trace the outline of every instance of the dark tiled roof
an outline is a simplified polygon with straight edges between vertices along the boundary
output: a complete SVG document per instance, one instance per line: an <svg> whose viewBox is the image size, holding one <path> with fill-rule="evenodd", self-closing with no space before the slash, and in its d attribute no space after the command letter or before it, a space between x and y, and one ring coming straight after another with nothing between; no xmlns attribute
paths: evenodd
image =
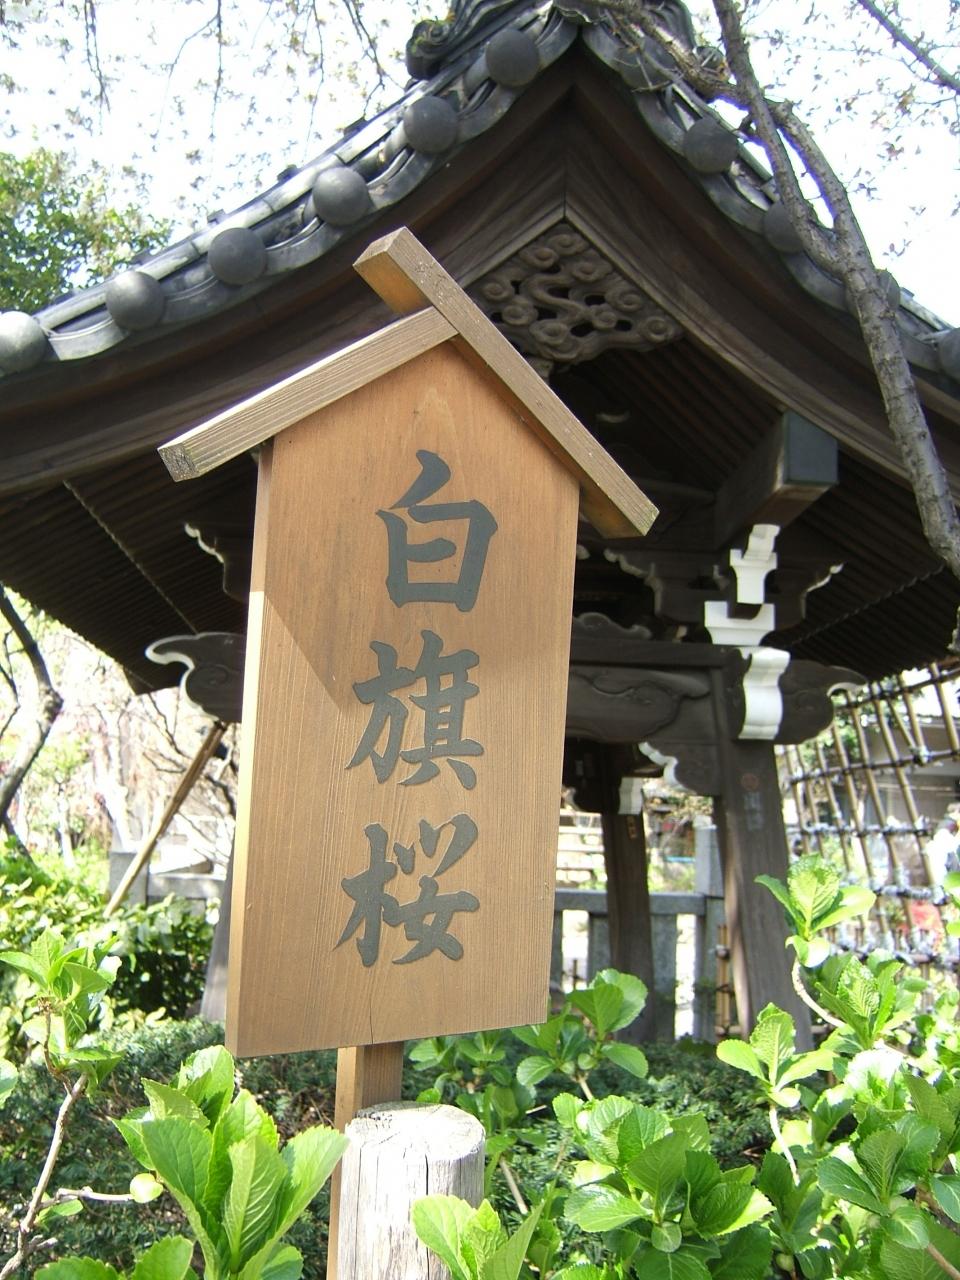
<svg viewBox="0 0 960 1280"><path fill-rule="evenodd" d="M268 289L277 278L316 260L408 195L461 148L501 120L530 85L578 39L624 84L636 111L663 146L678 155L712 201L732 223L772 245L799 284L828 308L846 310L843 285L820 270L801 250L776 200L772 180L748 149L743 136L722 121L709 104L674 76L664 56L644 42L632 50L591 14L590 0L531 3L520 0L459 0L449 21L419 23L408 45L407 64L414 78L401 99L386 111L348 132L311 164L283 174L279 182L238 209L100 286L73 293L32 316L13 311L0 315L0 375L36 376L47 362L93 358L123 343L144 342L177 328L198 324ZM954 395L960 378L960 330L951 330L904 294L897 315L909 360ZM690 47L694 38L689 16L678 0L666 0L660 9L677 37Z"/></svg>

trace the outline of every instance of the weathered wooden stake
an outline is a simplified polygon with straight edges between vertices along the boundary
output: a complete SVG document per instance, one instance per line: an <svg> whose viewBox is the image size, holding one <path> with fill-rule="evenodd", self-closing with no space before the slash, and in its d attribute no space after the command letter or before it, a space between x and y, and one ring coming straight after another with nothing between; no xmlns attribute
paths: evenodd
<svg viewBox="0 0 960 1280"><path fill-rule="evenodd" d="M340 1048L338 1052L335 1109L335 1126L343 1133L361 1111L384 1103L400 1104L404 1041L363 1046ZM337 1280L338 1272L337 1262L340 1214L342 1162L331 1177L327 1267L327 1280Z"/></svg>
<svg viewBox="0 0 960 1280"><path fill-rule="evenodd" d="M410 1221L413 1202L426 1195L450 1194L478 1205L483 1197L484 1153L484 1130L478 1121L456 1107L402 1103L366 1109L346 1127L350 1145L342 1160L337 1280L385 1280L389 1277L401 1277L405 1280L439 1280L448 1273L417 1239Z"/></svg>

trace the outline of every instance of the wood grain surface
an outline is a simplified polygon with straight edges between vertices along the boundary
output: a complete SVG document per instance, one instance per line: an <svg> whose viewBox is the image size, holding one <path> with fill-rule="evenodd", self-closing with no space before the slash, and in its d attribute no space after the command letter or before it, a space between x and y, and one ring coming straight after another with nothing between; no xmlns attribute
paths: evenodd
<svg viewBox="0 0 960 1280"><path fill-rule="evenodd" d="M337 1056L335 1125L342 1133L361 1110L384 1103L395 1103L401 1098L401 1091L404 1045L402 1041L393 1043L340 1048ZM343 1162L334 1169L330 1182L330 1206L328 1228L326 1280L338 1280L339 1232ZM356 1205L350 1211L356 1217Z"/></svg>
<svg viewBox="0 0 960 1280"><path fill-rule="evenodd" d="M448 343L276 436L262 472L257 514L243 722L244 732L228 995L228 1043L240 1054L374 1043L541 1020L546 1007L578 496L576 481L498 395L494 379L479 376ZM478 656L466 675L479 690L463 704L462 738L482 744L483 755L464 758L476 771L476 786L466 788L448 759L439 757L436 777L411 785L414 765L402 761L380 782L368 757L348 768L370 723L371 710L353 689L379 672L373 641L394 647L398 667L415 668L422 654L424 631L440 636L444 658L468 649ZM387 591L388 551L384 520L421 473L417 450L435 451L450 466L450 479L426 504L478 500L496 519L476 604L466 613L451 603L392 603ZM417 843L412 871L398 870L386 889L402 906L418 899L420 877L433 876L441 894L473 894L478 909L457 911L448 927L464 952L458 960L438 950L404 963L414 945L403 926L383 924L375 964L362 963L359 931L341 941L355 905L342 882L368 870L371 856L365 828L379 824L392 842L415 845L422 820L438 828L460 813L477 824L476 843L440 875L448 827L433 858ZM424 693L423 683L395 690L408 709L402 749L424 744L424 712L408 699ZM413 543L443 535L462 546L466 519L409 526ZM449 580L451 560L415 566L425 580Z"/></svg>

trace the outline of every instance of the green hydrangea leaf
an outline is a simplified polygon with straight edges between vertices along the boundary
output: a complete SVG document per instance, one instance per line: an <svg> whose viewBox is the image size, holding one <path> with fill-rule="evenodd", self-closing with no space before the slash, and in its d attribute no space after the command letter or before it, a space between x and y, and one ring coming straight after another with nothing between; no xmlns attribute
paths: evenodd
<svg viewBox="0 0 960 1280"><path fill-rule="evenodd" d="M648 1065L646 1057L638 1047L629 1044L618 1042L610 1042L602 1046L602 1055L622 1069L639 1078L645 1078L648 1071Z"/></svg>
<svg viewBox="0 0 960 1280"><path fill-rule="evenodd" d="M456 1197L437 1195L422 1198L414 1202L411 1214L411 1221L417 1236L425 1246L433 1252L450 1271L452 1280L475 1280L471 1276L461 1248L461 1236L467 1225L474 1217L475 1211L469 1203Z"/></svg>
<svg viewBox="0 0 960 1280"><path fill-rule="evenodd" d="M131 1274L130 1280L184 1280L193 1274L190 1267L193 1254L193 1242L181 1236L172 1236L158 1241L142 1254Z"/></svg>
<svg viewBox="0 0 960 1280"><path fill-rule="evenodd" d="M604 1232L623 1226L645 1215L642 1206L637 1200L605 1184L592 1184L575 1190L567 1197L564 1208L564 1217L587 1231Z"/></svg>

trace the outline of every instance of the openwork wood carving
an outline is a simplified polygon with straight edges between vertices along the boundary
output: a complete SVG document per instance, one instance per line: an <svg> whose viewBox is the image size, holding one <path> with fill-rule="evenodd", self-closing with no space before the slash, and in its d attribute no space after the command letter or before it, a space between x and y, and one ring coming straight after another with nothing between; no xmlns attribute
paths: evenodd
<svg viewBox="0 0 960 1280"><path fill-rule="evenodd" d="M573 364L592 359L614 345L644 352L682 337L682 328L647 295L623 275L569 224L560 223L475 283L469 291L471 297L540 374L547 378L556 364Z"/></svg>

